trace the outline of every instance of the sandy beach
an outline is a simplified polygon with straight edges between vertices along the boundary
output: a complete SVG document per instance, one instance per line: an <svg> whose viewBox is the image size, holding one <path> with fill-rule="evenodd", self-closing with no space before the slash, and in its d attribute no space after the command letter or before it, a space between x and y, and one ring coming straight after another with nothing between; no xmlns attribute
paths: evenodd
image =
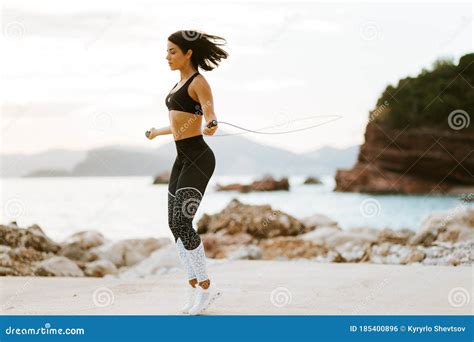
<svg viewBox="0 0 474 342"><path fill-rule="evenodd" d="M203 314L210 315L469 315L473 313L470 295L472 288L473 267L381 265L357 263L316 263L304 260L282 261L238 260L212 263L209 267L209 273L225 294ZM130 280L106 278L40 277L1 277L2 315L177 315L184 300L185 281L183 270L177 270L152 279L138 279Z"/></svg>

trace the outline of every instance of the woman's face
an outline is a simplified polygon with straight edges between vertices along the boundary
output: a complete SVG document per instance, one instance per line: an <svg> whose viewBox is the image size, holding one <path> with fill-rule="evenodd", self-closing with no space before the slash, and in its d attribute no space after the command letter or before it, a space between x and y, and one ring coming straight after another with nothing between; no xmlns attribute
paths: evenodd
<svg viewBox="0 0 474 342"><path fill-rule="evenodd" d="M174 70L183 68L186 64L187 63L189 63L189 58L192 54L192 50L188 50L186 55L184 54L182 50L176 45L168 40L167 45L167 54L166 58L168 61L171 70Z"/></svg>

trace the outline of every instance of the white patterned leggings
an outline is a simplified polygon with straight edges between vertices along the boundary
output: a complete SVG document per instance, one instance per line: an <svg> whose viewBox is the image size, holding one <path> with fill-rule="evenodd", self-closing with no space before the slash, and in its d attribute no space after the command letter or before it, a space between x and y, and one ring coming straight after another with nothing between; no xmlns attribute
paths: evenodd
<svg viewBox="0 0 474 342"><path fill-rule="evenodd" d="M193 227L193 220L206 189L208 183L215 169L215 157L213 152L205 142L202 135L196 136L175 141L177 150L177 156L172 168L168 189L168 223L175 240L181 259L188 273L189 279L196 278L200 281L207 279L205 272L205 259L204 248L200 236Z"/></svg>

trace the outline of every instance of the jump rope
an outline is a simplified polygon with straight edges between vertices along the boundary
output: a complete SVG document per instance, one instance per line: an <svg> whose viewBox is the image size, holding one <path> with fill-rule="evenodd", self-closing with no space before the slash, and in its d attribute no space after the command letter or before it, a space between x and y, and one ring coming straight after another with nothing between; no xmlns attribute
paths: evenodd
<svg viewBox="0 0 474 342"><path fill-rule="evenodd" d="M282 132L263 132L262 130L270 128L277 127L277 126L264 127L257 130L253 130L243 127L238 126L228 122L213 120L206 127L211 128L220 124L225 124L239 129L247 132L259 134L268 134L272 135L279 134L286 134L306 130L316 127L338 120L343 117L339 115L317 115L313 116L292 120L287 123L289 123L309 119L317 117L331 117L335 119L333 119L322 123L301 128ZM228 136L233 135L246 134L245 133L235 133L215 135L215 137L222 136Z"/></svg>
<svg viewBox="0 0 474 342"><path fill-rule="evenodd" d="M343 117L339 115L317 115L313 116L292 120L287 123L305 120L317 117L323 117L334 118L330 120L322 123L301 128L282 132L263 132L262 130L275 127L277 126L264 127L257 130L253 130L243 127L239 126L223 121L212 120L207 126L209 128L215 127L219 124L224 124L240 129L246 132L240 133L234 133L214 135L212 137L228 136L244 134L248 132L258 134L268 134L272 135L281 134L286 134L306 130L326 124L338 120ZM151 133L149 129L145 134L148 138Z"/></svg>

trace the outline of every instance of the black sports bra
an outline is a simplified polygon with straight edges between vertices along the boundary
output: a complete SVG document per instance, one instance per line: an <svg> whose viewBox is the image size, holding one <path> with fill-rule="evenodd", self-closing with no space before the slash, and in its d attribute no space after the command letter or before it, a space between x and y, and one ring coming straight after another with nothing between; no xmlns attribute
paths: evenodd
<svg viewBox="0 0 474 342"><path fill-rule="evenodd" d="M177 83L167 96L165 101L168 108L168 110L174 110L186 112L193 114L199 115L203 115L202 109L200 103L191 98L188 92L188 87L191 82L199 73L198 71L187 80L185 84L176 91L172 93L171 92L176 86L179 83Z"/></svg>

